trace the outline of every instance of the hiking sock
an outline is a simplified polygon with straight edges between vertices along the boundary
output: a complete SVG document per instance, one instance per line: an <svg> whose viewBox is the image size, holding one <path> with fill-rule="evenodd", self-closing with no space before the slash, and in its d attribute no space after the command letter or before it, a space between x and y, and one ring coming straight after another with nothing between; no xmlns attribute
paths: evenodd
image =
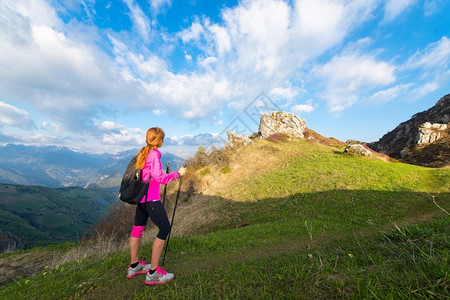
<svg viewBox="0 0 450 300"><path fill-rule="evenodd" d="M139 263L139 261L130 265L132 269L133 268L137 267L137 266Z"/></svg>
<svg viewBox="0 0 450 300"><path fill-rule="evenodd" d="M155 273L156 269L152 270L149 270L149 274L152 275Z"/></svg>

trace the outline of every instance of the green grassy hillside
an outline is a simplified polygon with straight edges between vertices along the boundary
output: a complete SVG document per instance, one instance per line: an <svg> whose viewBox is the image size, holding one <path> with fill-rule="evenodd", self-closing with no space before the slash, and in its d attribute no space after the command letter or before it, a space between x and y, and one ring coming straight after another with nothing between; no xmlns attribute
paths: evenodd
<svg viewBox="0 0 450 300"><path fill-rule="evenodd" d="M0 229L20 237L25 243L27 247L31 247L77 241L85 232L89 232L92 227L101 217L107 213L111 204L117 201L113 192L100 190L92 190L75 187L71 188L61 188L55 189L38 186L27 186L0 184Z"/></svg>
<svg viewBox="0 0 450 300"><path fill-rule="evenodd" d="M231 151L225 164L198 165L194 175L191 169L185 181L185 186L204 193L200 195L184 194L175 221L174 236L171 240L165 267L176 276L174 281L162 286L144 286L144 274L129 280L125 277L130 255L126 249L107 253L93 253L86 250L86 255L58 265L43 266L33 275L10 281L0 288L0 298L17 299L27 298L50 299L61 298L118 299L193 299L203 298L262 299L270 298L331 299L339 298L372 299L450 298L448 273L449 269L450 227L448 212L450 208L450 169L432 169L343 154L342 146L327 146L301 140L288 142L257 141L252 145ZM9 267L16 261L31 254L54 255L67 253L67 246L24 251L0 256L0 266ZM150 260L151 243L146 243L141 250L141 259ZM189 185L189 176L200 182L195 189ZM79 246L80 251L93 245ZM203 221L198 212L203 216L212 215Z"/></svg>

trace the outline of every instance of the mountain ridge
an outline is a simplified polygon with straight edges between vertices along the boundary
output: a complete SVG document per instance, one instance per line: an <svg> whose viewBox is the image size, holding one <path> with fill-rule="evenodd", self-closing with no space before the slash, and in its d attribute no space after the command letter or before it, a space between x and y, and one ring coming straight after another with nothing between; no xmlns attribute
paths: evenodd
<svg viewBox="0 0 450 300"><path fill-rule="evenodd" d="M70 186L95 187L108 188L120 185L120 180L130 160L140 149L133 149L120 152L116 154L92 154L73 150L63 146L56 146L52 145L44 146L29 146L14 144L10 143L0 147L0 183L31 185L38 185L56 188ZM182 164L183 159L170 153L162 153L162 164L169 162L174 170Z"/></svg>

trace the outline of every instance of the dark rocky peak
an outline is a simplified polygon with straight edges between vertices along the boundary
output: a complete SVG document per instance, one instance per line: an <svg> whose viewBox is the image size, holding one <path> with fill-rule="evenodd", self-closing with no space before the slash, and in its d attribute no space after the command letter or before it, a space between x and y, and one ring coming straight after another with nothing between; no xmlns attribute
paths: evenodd
<svg viewBox="0 0 450 300"><path fill-rule="evenodd" d="M431 166L442 166L448 164L449 154L449 145L448 140L450 124L450 93L440 99L434 106L427 110L413 115L411 119L398 125L395 129L387 133L378 142L370 143L367 145L374 150L405 161L410 163ZM429 149L433 149L432 154ZM432 165L437 161L439 163Z"/></svg>

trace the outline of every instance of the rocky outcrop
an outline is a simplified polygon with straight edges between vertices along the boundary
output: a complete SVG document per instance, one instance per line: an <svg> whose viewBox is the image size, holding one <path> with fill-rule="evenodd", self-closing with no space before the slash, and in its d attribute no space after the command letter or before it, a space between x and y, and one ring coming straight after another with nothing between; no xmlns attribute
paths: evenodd
<svg viewBox="0 0 450 300"><path fill-rule="evenodd" d="M429 122L425 122L425 123L419 126L418 133L415 142L419 146L432 143L440 139L441 135L441 132L443 132L448 128L447 124L442 124L438 123L432 124Z"/></svg>
<svg viewBox="0 0 450 300"><path fill-rule="evenodd" d="M266 139L278 133L285 134L289 136L304 138L304 133L306 129L306 121L293 114L285 112L280 111L276 112L266 113L261 115L260 120L259 131L251 136L238 134L230 131L227 131L228 140L226 145L232 147L236 145L247 145L252 143L254 138Z"/></svg>
<svg viewBox="0 0 450 300"><path fill-rule="evenodd" d="M431 108L426 111L416 114L409 120L400 124L393 130L384 135L379 141L367 144L371 149L388 155L391 157L403 160L407 162L423 165L430 163L434 160L433 155L427 154L426 158L416 154L433 144L433 151L438 154L439 166L448 164L449 145L446 141L449 134L450 112L450 94L443 97ZM415 159L411 161L410 156L414 154ZM435 144L440 146L434 148Z"/></svg>
<svg viewBox="0 0 450 300"><path fill-rule="evenodd" d="M372 152L363 145L361 144L350 144L345 148L344 152L351 153L363 156L367 156L371 157L372 156Z"/></svg>
<svg viewBox="0 0 450 300"><path fill-rule="evenodd" d="M304 137L303 133L306 127L306 121L293 114L285 112L280 111L274 112L262 114L260 120L259 130L259 134L261 138L267 138L276 133L283 133L291 136L303 138Z"/></svg>
<svg viewBox="0 0 450 300"><path fill-rule="evenodd" d="M238 144L247 145L253 143L249 136L245 135L241 135L230 131L227 131L227 135L228 139L227 146L233 147L234 146Z"/></svg>
<svg viewBox="0 0 450 300"><path fill-rule="evenodd" d="M17 250L21 250L25 248L24 241L23 243L22 239L6 231L0 231L0 253L9 252L13 252Z"/></svg>

